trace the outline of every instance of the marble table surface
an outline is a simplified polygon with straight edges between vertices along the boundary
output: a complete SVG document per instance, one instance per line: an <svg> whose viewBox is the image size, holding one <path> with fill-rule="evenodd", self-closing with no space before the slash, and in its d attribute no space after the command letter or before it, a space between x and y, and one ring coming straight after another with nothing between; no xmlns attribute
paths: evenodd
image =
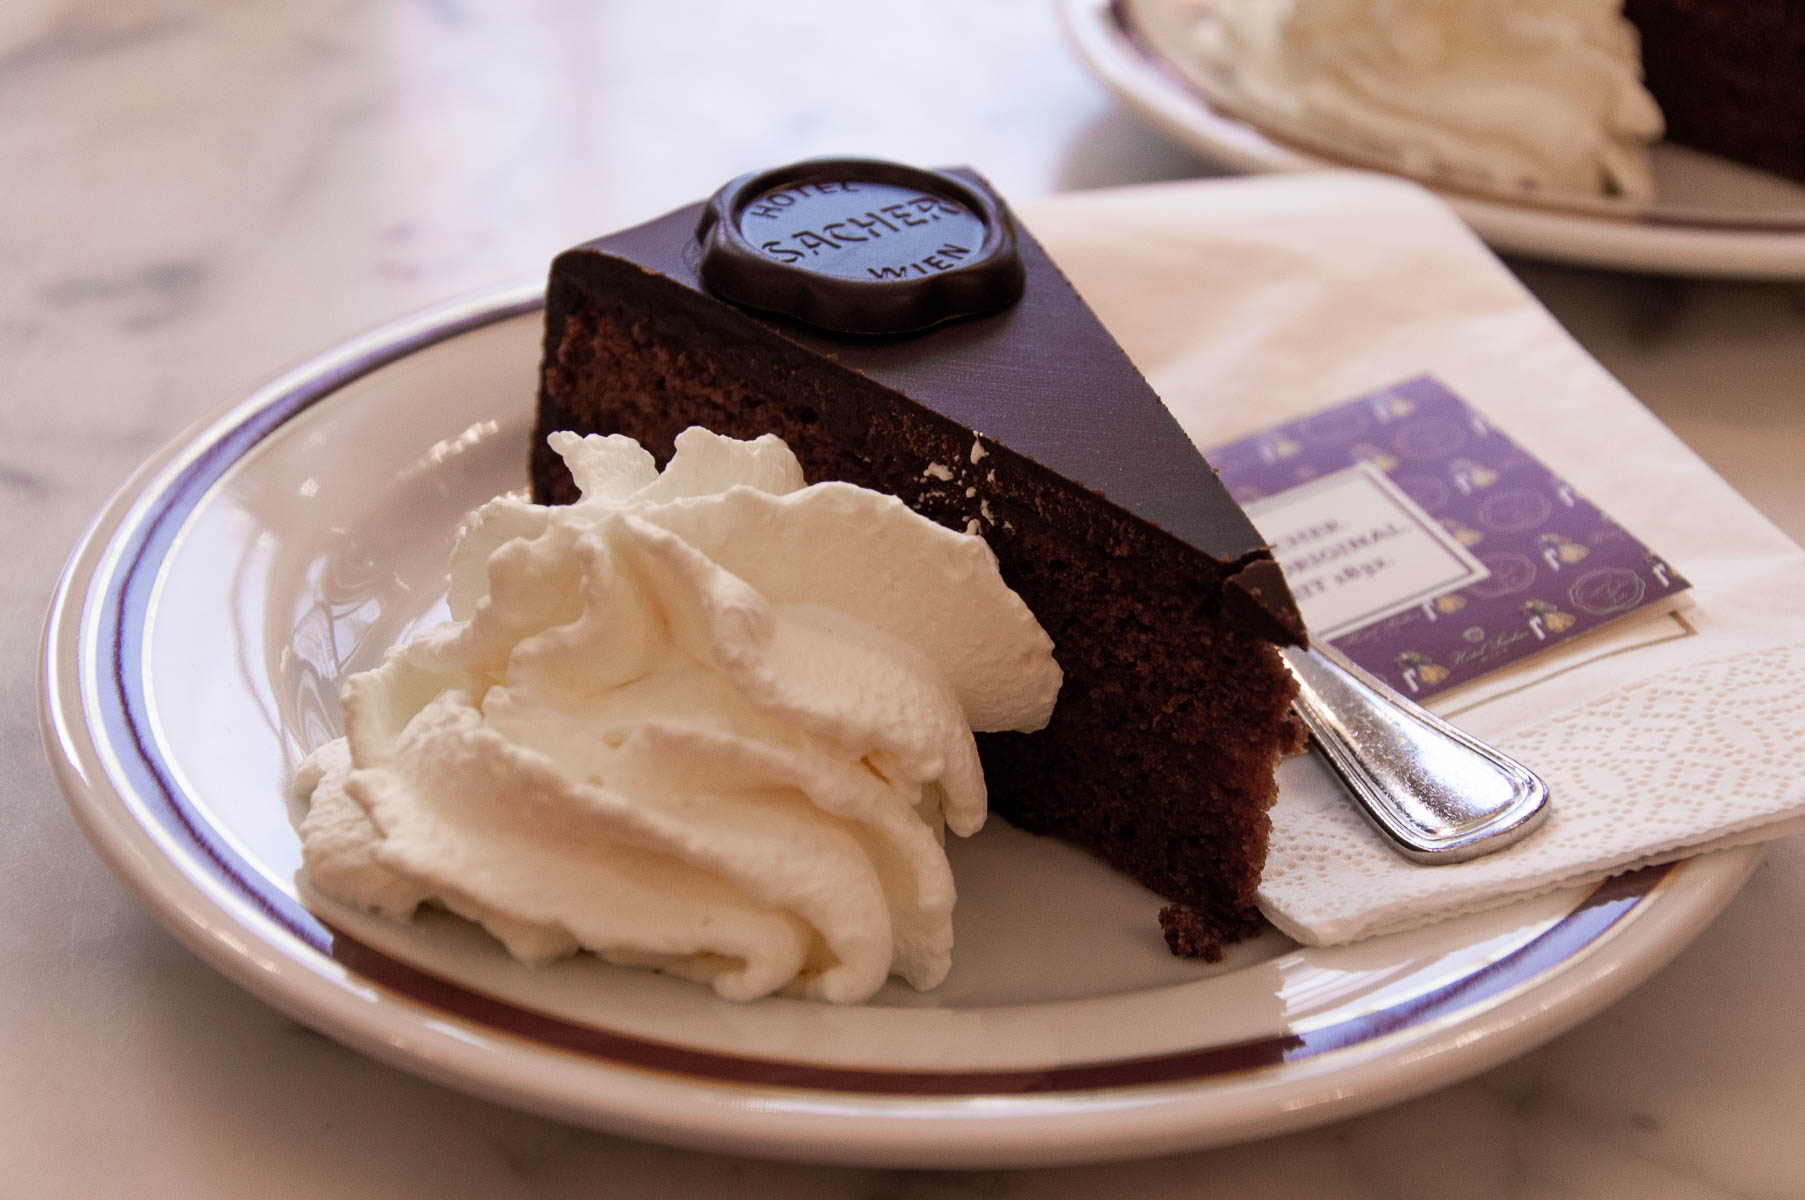
<svg viewBox="0 0 1805 1200"><path fill-rule="evenodd" d="M7 518L0 660L0 1193L19 1196L342 1197L768 1194L795 1197L1160 1196L1794 1198L1805 1195L1805 1026L1798 1000L1805 973L1805 840L1781 840L1708 932L1626 1000L1520 1059L1433 1094L1318 1129L1232 1148L1105 1166L1006 1172L903 1172L791 1165L671 1149L561 1125L418 1080L301 1028L219 977L164 933L90 852L65 809L40 748L35 711L37 640L56 573L87 520L135 464L197 417L297 361L392 317L479 289L533 278L563 245L664 210L750 168L828 151L978 163L1011 196L1211 173L1123 112L1079 67L1044 1L857 6L806 2L503 0L7 0L0 16L0 500ZM1793 538L1805 537L1805 286L1663 279L1523 261L1510 265L1589 350Z"/></svg>

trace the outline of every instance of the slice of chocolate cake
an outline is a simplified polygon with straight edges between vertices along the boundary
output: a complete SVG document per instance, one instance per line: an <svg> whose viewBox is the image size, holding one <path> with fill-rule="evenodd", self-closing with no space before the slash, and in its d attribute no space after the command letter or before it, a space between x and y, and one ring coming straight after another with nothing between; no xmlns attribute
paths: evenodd
<svg viewBox="0 0 1805 1200"><path fill-rule="evenodd" d="M1624 15L1639 30L1645 85L1660 105L1671 140L1805 182L1805 4L1795 0L1625 0Z"/></svg>
<svg viewBox="0 0 1805 1200"><path fill-rule="evenodd" d="M1045 253L976 177L860 160L820 160L742 178L703 203L565 252L552 265L532 476L536 499L560 503L576 493L544 436L553 430L628 434L665 459L678 432L694 424L743 439L775 432L796 452L810 481L841 479L896 495L929 518L987 539L1007 580L1051 634L1066 680L1050 726L1041 733L979 735L993 810L1022 827L1074 841L1176 903L1160 915L1174 951L1208 958L1258 926L1253 896L1265 855L1277 760L1302 740L1289 708L1295 690L1276 647L1302 639L1300 616L1263 541L1134 366Z"/></svg>

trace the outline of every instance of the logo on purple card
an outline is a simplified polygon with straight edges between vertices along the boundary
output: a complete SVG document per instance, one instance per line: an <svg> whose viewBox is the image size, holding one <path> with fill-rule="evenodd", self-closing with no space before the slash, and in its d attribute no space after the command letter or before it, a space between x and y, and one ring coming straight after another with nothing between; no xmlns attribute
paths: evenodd
<svg viewBox="0 0 1805 1200"><path fill-rule="evenodd" d="M1406 693L1421 699L1456 686L1675 595L1690 586L1673 569L1432 377L1421 377L1205 452L1274 549L1312 632Z"/></svg>

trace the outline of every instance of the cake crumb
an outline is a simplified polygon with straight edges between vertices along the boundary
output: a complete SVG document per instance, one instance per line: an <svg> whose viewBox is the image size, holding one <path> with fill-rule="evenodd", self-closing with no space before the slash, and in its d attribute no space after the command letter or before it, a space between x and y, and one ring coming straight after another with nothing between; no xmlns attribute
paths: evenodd
<svg viewBox="0 0 1805 1200"><path fill-rule="evenodd" d="M1224 957L1221 932L1212 930L1196 910L1180 905L1168 905L1160 910L1158 917L1168 947L1176 957L1199 958L1208 963L1221 962Z"/></svg>

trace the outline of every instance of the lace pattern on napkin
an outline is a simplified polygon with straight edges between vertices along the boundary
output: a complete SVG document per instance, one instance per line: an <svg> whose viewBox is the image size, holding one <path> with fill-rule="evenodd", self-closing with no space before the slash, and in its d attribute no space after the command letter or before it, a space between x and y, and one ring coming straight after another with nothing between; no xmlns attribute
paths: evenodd
<svg viewBox="0 0 1805 1200"><path fill-rule="evenodd" d="M1700 850L1757 840L1805 819L1805 780L1796 775L1797 747L1805 732L1805 644L1790 644L1708 661L1668 675L1647 679L1535 723L1499 740L1500 747L1540 772L1552 788L1553 813L1545 827L1516 847L1473 862L1446 867L1417 867L1390 853L1343 798L1321 790L1293 803L1283 796L1274 811L1273 843L1261 891L1262 908L1277 926L1303 942L1331 944L1418 925Z"/></svg>

